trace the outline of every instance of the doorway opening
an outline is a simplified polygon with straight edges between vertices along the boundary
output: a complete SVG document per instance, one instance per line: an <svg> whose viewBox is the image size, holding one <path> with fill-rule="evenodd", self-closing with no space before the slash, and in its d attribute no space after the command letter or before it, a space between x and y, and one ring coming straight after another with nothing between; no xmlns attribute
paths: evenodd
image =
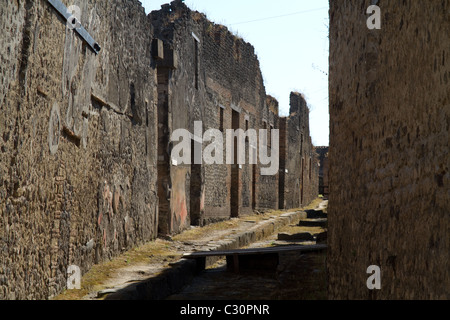
<svg viewBox="0 0 450 320"><path fill-rule="evenodd" d="M201 159L196 159L198 156L196 158L196 150L201 150L197 148L202 148L202 144L192 139L191 142L191 164L190 187L190 224L194 226L202 226L201 201L201 184L202 186L201 174L202 168L201 163ZM201 153L199 157L201 158Z"/></svg>
<svg viewBox="0 0 450 320"><path fill-rule="evenodd" d="M233 157L233 163L231 166L231 184L230 201L231 217L239 217L240 187L239 188L240 174L240 170L238 162L238 138L234 136L233 141L234 148ZM235 130L239 129L240 125L240 114L234 110L232 110L232 129Z"/></svg>

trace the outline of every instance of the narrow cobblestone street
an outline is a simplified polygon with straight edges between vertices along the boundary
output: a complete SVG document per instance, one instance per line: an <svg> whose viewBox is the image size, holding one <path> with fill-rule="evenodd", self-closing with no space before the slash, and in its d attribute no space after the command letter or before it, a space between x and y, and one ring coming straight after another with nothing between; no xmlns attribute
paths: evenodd
<svg viewBox="0 0 450 320"><path fill-rule="evenodd" d="M169 300L323 300L327 299L326 252L314 253L301 253L293 252L280 253L278 269L273 272L248 271L237 274L227 270L225 259L221 259L213 266L209 268L196 278L178 294L168 297ZM248 248L261 248L282 245L305 244L316 244L312 241L278 241L279 232L276 232L263 241L256 242L248 246ZM318 227L299 227L295 225L289 225L282 229L283 234L295 234L301 230L305 232L318 233L325 232L326 228ZM320 204L320 210L326 211L327 200Z"/></svg>

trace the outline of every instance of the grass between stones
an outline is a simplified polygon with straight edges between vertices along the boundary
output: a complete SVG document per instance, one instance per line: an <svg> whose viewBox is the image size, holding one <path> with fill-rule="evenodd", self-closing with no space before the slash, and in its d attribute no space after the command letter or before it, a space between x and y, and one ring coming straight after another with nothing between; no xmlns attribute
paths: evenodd
<svg viewBox="0 0 450 320"><path fill-rule="evenodd" d="M103 284L110 278L115 276L119 270L133 265L144 264L142 263L169 265L169 263L177 261L182 256L170 247L170 242L165 240L158 239L123 253L110 261L104 262L93 266L81 279L81 290L66 290L52 300L81 300L91 292L105 289Z"/></svg>

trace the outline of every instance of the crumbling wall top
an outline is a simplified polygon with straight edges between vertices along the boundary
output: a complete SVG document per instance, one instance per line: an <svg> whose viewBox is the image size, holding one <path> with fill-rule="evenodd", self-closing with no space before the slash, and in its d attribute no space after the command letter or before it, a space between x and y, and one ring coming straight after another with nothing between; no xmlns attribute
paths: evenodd
<svg viewBox="0 0 450 320"><path fill-rule="evenodd" d="M304 113L309 114L309 108L308 108L306 100L303 94L298 92L291 92L290 99L290 114L297 113Z"/></svg>

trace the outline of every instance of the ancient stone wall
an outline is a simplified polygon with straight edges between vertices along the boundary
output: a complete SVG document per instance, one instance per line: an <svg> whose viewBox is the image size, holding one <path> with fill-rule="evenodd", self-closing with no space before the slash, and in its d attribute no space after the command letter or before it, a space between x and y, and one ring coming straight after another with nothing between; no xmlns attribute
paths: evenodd
<svg viewBox="0 0 450 320"><path fill-rule="evenodd" d="M223 164L179 165L171 165L170 172L185 169L184 174L177 176L182 180L174 180L175 175L171 174L171 184L172 188L170 220L182 220L179 225L172 224L167 230L177 233L192 224L200 224L251 213L256 208L276 208L278 204L277 193L273 193L273 186L278 184L278 175L264 177L260 175L260 167L258 163L254 165L249 163L249 152L257 152L258 141L245 140L245 164L239 165L226 164L227 156L226 143L227 129L270 129L278 126L278 104L274 99L267 102L265 90L258 60L251 45L229 32L226 27L212 23L203 14L191 10L180 1L174 1L151 13L152 23L155 30L155 36L163 41L165 46L171 48L178 64L170 73L169 88L169 135L179 128L186 128L195 136L199 137L209 129L217 129L222 131L223 147ZM182 196L187 212L182 214L174 202L174 197L181 198L177 194L188 194L190 198ZM201 121L203 126L200 134L195 134L194 121ZM174 186L187 184L191 188L176 190ZM203 151L209 143L203 143Z"/></svg>
<svg viewBox="0 0 450 320"><path fill-rule="evenodd" d="M156 144L155 74L150 67L151 26L139 1L77 1L81 16L81 23L102 48L97 56L82 39L66 26L66 21L44 0L28 1L2 1L0 8L0 27L5 30L0 37L1 84L0 101L0 299L45 299L58 293L66 286L68 265L77 265L85 272L94 264L145 241L155 239L157 222L156 171L156 155L152 146Z"/></svg>
<svg viewBox="0 0 450 320"><path fill-rule="evenodd" d="M226 139L226 129L257 130L263 128L263 120L269 118L269 108L266 102L266 94L258 60L252 45L228 31L224 26L214 24L209 21L204 21L203 46L202 57L205 70L206 92L210 102L205 106L208 113L217 116L222 111L225 119L222 128ZM258 141L245 140L245 164L239 165L224 165L215 169L209 167L209 171L220 170L223 175L227 171L226 188L227 192L226 201L217 207L217 195L207 192L225 187L212 176L206 178L205 212L211 218L229 217L234 216L252 213L253 209L261 207L263 199L262 194L265 185L260 173L260 163L253 165L249 163L249 152L257 152Z"/></svg>
<svg viewBox="0 0 450 320"><path fill-rule="evenodd" d="M178 141L169 141L176 129L187 129L193 139L196 134L200 140L203 130L203 126L200 133L194 133L194 121L202 121L202 105L204 105L204 97L201 93L204 89L204 82L199 72L199 46L192 34L198 33L201 26L192 19L190 11L185 6L183 10L176 10L175 6L167 5L162 6L161 10L152 12L150 15L155 34L155 39L159 39L163 44L164 50L164 59L156 63L158 74L162 73L166 74L167 82L163 88L165 104L161 106L159 112L165 113L165 117L160 117L158 126L165 129L159 133L163 138L159 144L159 175L158 180L164 178L161 196L167 199L166 207L162 207L160 201L159 220L159 233L164 234L172 234L181 232L192 224L201 224L201 214L202 182L204 178L203 169L201 165L178 163L171 162L170 153L174 145L178 144ZM167 170L168 177L163 177L161 167ZM194 149L188 160L194 162ZM193 140L188 142L193 149L196 147ZM161 82L157 86L161 89Z"/></svg>
<svg viewBox="0 0 450 320"><path fill-rule="evenodd" d="M170 139L177 129L187 129L191 134L189 144L195 148L206 129L222 130L224 163L227 155L226 129L265 129L269 131L267 140L271 141L272 129L285 128L284 160L292 168L304 157L304 197L302 202L297 184L297 199L285 207L298 207L317 196L317 173L313 163L306 102L302 111L296 112L286 121L278 118L278 102L266 94L258 60L253 47L221 26L213 24L202 14L190 10L180 1L175 1L146 16L140 2L132 0L102 1L78 0L80 22L102 48L97 55L46 0L6 1L0 7L0 27L7 31L0 38L0 299L45 299L60 293L66 286L69 266L78 266L84 275L93 264L107 260L126 250L156 238L181 232L188 227L252 213L256 209L277 209L280 201L277 192L279 174L263 177L260 164L250 164L249 152L258 153L259 140L245 140L245 164L190 164L174 163L170 153L176 143ZM304 153L298 150L301 126L305 137ZM197 121L203 122L199 132L195 131ZM293 169L291 177L300 173Z"/></svg>
<svg viewBox="0 0 450 320"><path fill-rule="evenodd" d="M319 194L323 195L327 197L329 193L329 147L321 146L320 147L316 147L316 152L318 156L319 166Z"/></svg>
<svg viewBox="0 0 450 320"><path fill-rule="evenodd" d="M369 17L366 11L370 1L330 1L330 188L328 215L329 230L328 245L329 298L342 299L449 299L449 251L450 173L449 169L450 85L450 1L382 1L378 4L381 11L381 29L369 29L366 24ZM381 290L369 290L365 283L370 275L365 272L371 264L381 267Z"/></svg>
<svg viewBox="0 0 450 320"><path fill-rule="evenodd" d="M277 175L260 175L259 181L258 204L258 209L275 209L279 207L279 196L278 192L274 192L274 187L278 186L279 182L279 169ZM272 151L271 148L274 141L272 141L272 135L273 129L280 129L279 124L279 105L277 100L271 96L267 96L266 101L266 105L269 110L263 109L267 112L267 118L263 118L263 123L261 128L267 130L267 148L270 155ZM279 140L275 142L279 143ZM280 149L278 152L280 153Z"/></svg>

